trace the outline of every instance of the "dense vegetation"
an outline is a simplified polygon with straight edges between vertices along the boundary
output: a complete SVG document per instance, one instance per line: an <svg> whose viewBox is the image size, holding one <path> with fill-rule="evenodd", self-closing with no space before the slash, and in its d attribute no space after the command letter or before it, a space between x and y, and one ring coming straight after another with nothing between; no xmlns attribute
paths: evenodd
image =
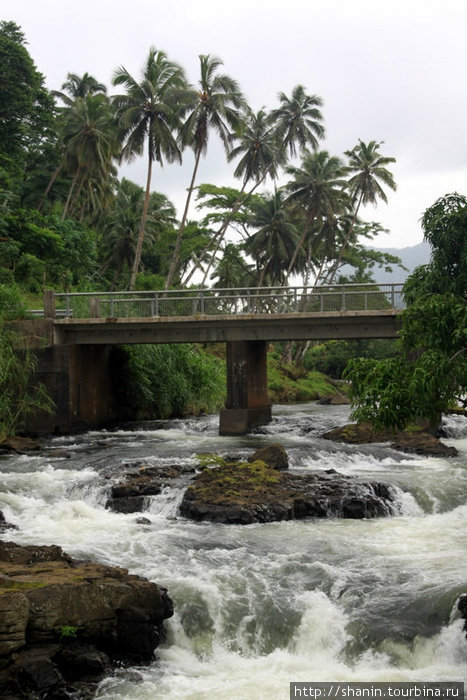
<svg viewBox="0 0 467 700"><path fill-rule="evenodd" d="M397 188L389 168L395 159L381 153L382 141L360 141L340 156L321 148L325 132L322 99L299 84L288 95L280 91L276 108L256 110L248 105L237 81L223 71L222 60L209 54L199 56L199 84L190 86L183 68L158 49L149 49L140 76L132 76L123 65L115 70L112 91L90 73L66 75L60 90L50 91L29 53L23 31L12 22L0 22L0 284L4 289L18 288L26 305L37 306L44 288L66 291L157 289L207 285L230 287L372 281L372 268L397 264L397 258L365 248L361 241L369 241L382 230L380 223L362 220L363 206L387 201L387 191ZM145 411L156 402L158 415L181 412L182 406L205 410L219 401L220 384L216 360L193 348L158 349L132 348L123 363L129 375L141 377L137 367L148 364L156 390L143 382L134 396L125 389L124 401ZM275 348L281 361L340 376L348 356L388 352L375 344L298 344ZM193 170L181 219L167 196L151 188L161 165L175 167L186 158L193 158ZM213 136L221 141L239 188L197 182L199 162L208 155ZM147 180L144 188L119 175L120 164L141 157L147 161ZM413 290L432 293L436 269L427 277L419 276ZM407 316L404 348L417 348L409 331L409 317L416 326L416 311ZM361 402L363 370L352 369L356 397ZM442 289L442 293L458 294L458 289ZM434 236L434 249L444 247ZM444 262L439 258L434 267L442 269ZM341 276L343 266L352 273ZM168 382L156 384L164 374ZM462 354L452 346L455 358ZM304 395L297 388L291 395Z"/></svg>
<svg viewBox="0 0 467 700"><path fill-rule="evenodd" d="M360 421L368 421L378 426L393 428L403 428L410 422L429 418L433 428L437 426L441 414L452 406L467 405L467 198L454 194L439 199L425 213L422 220L425 236L433 248L430 264L418 267L408 279L404 288L408 306L403 315L401 337L402 353L393 358L380 360L361 358L351 361L346 372L347 377L352 383L352 394L356 405L354 416Z"/></svg>

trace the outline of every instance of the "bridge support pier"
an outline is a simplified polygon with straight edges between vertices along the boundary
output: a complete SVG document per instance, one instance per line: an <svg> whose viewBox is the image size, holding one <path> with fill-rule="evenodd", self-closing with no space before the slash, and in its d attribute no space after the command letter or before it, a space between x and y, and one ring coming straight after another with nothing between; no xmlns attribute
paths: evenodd
<svg viewBox="0 0 467 700"><path fill-rule="evenodd" d="M227 393L226 408L220 411L219 435L242 435L247 433L253 428L271 421L271 407L268 401L267 388L267 341L229 341L227 345Z"/></svg>

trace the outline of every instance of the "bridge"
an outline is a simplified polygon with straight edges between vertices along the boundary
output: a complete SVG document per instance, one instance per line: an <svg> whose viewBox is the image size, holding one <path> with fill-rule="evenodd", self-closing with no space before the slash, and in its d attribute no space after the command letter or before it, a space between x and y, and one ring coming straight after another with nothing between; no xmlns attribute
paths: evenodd
<svg viewBox="0 0 467 700"><path fill-rule="evenodd" d="M108 367L111 348L119 344L225 342L227 346L227 400L220 416L220 434L242 434L272 419L267 394L266 354L269 341L277 341L372 338L396 338L398 331L398 318L403 307L402 284L336 285L332 286L178 290L131 292L44 293L44 308L31 313L39 318L23 323L25 333L31 338L41 338L42 347L36 343L39 360L39 378L45 383L59 407L56 414L66 421L81 421L90 425L104 424L112 415L110 397L112 390ZM54 430L67 427L55 424Z"/></svg>

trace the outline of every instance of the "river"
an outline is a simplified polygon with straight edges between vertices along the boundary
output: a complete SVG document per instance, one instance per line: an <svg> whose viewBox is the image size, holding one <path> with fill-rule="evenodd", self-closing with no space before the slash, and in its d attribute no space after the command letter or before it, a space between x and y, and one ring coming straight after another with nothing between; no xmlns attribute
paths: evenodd
<svg viewBox="0 0 467 700"><path fill-rule="evenodd" d="M110 432L96 432L50 439L50 448L65 448L72 457L12 456L0 457L0 509L18 529L4 532L3 537L24 544L58 544L72 556L125 567L167 587L175 606L175 616L167 622L167 641L157 650L157 661L146 667L119 670L99 686L96 697L102 700L204 700L222 698L237 700L288 700L290 681L467 681L467 642L454 607L457 596L467 590L467 419L450 416L445 422L448 443L458 448L459 457L448 459L408 456L386 446L348 446L320 439L321 432L348 421L348 408L307 405L274 407L273 423L242 439L217 436L217 416L158 422ZM398 516L367 520L324 519L240 526L190 522L176 516L183 489L169 489L151 499L146 513L149 524L137 524L137 514L122 515L105 509L110 486L128 463L154 464L195 464L197 453L246 454L271 442L281 442L287 450L291 470L333 469L358 478L390 482L398 488Z"/></svg>

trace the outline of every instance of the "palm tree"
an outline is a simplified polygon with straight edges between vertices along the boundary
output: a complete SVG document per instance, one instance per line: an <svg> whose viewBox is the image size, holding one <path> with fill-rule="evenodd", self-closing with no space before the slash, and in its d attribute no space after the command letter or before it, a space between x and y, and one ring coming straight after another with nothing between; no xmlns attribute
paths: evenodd
<svg viewBox="0 0 467 700"><path fill-rule="evenodd" d="M164 159L170 162L181 161L181 151L174 133L180 125L187 85L183 69L168 59L165 53L151 48L143 70L141 83L134 79L125 68L121 67L114 73L113 85L123 85L126 89L126 94L114 96L114 101L125 144L121 154L123 158L130 161L147 149L148 164L145 194L139 233L129 288L133 289L140 264L149 202L153 163L157 161L162 167Z"/></svg>
<svg viewBox="0 0 467 700"><path fill-rule="evenodd" d="M115 124L109 101L106 95L100 94L89 94L84 98L78 97L66 111L63 134L63 139L65 146L65 164L72 175L72 180L63 211L62 220L68 215L73 196L77 199L87 180L104 185L114 173L112 160L117 157L119 146Z"/></svg>
<svg viewBox="0 0 467 700"><path fill-rule="evenodd" d="M323 150L313 153L307 153L304 158L300 167L292 167L288 169L288 173L292 178L285 187L289 193L288 201L298 206L305 214L305 220L302 233L291 259L287 271L287 279L292 271L299 253L304 251L304 245L313 227L320 231L325 221L334 219L338 214L346 211L350 203L346 189L347 183L344 177L346 171L342 160L335 156L330 156L328 152ZM311 262L312 242L310 238L308 245L306 272L307 278Z"/></svg>
<svg viewBox="0 0 467 700"><path fill-rule="evenodd" d="M383 142L371 141L367 144L360 140L352 150L346 151L345 155L349 158L348 171L355 173L348 181L348 187L354 207L353 218L337 259L334 265L330 280L332 282L349 242L357 220L359 210L361 205L371 204L376 205L379 198L387 203L387 197L382 185L386 186L395 191L397 187L393 176L386 166L395 162L395 158L382 156L378 149Z"/></svg>
<svg viewBox="0 0 467 700"><path fill-rule="evenodd" d="M174 278L179 257L181 243L201 156L207 153L209 130L214 130L219 136L228 154L232 141L232 131L238 130L241 123L241 110L245 108L245 103L237 82L227 75L216 72L222 64L221 59L205 55L199 55L201 73L198 91L193 90L191 102L189 106L190 112L181 130L181 136L183 144L190 145L193 149L195 157L194 169L188 191L185 207L177 236L174 250L166 283L166 289L170 286Z"/></svg>
<svg viewBox="0 0 467 700"><path fill-rule="evenodd" d="M46 200L58 176L65 166L67 158L67 153L66 146L63 142L63 129L66 124L68 110L73 109L76 98L86 99L89 95L94 95L99 93L106 94L106 86L98 81L92 76L86 72L81 77L73 73L68 73L67 79L62 85L62 91L52 91L52 94L62 100L65 106L60 108L59 129L62 133L59 139L60 143L59 146L62 153L59 164L51 176L38 208L41 210L45 200Z"/></svg>
<svg viewBox="0 0 467 700"><path fill-rule="evenodd" d="M281 284L284 280L284 275L296 247L299 238L297 229L290 216L290 208L285 205L283 192L278 189L271 195L262 197L259 202L255 202L252 207L253 215L250 221L251 226L259 229L249 237L244 245L245 252L252 256L256 263L260 274L257 286L262 287L267 277L272 284Z"/></svg>
<svg viewBox="0 0 467 700"><path fill-rule="evenodd" d="M106 94L107 90L105 85L99 82L89 73L85 72L82 77L72 72L67 74L67 80L61 85L61 91L52 91L53 95L61 99L66 105L70 106L76 98L84 98L91 94L101 93Z"/></svg>
<svg viewBox="0 0 467 700"><path fill-rule="evenodd" d="M293 90L290 99L283 93L279 94L280 106L271 113L272 118L277 125L277 134L283 150L289 151L291 157L295 157L298 151L302 154L307 148L318 149L318 140L324 139L325 131L322 123L323 119L320 109L323 103L320 97L307 95L302 85L297 85Z"/></svg>
<svg viewBox="0 0 467 700"><path fill-rule="evenodd" d="M229 214L213 237L210 243L198 258L196 265L192 269L185 282L186 285L196 270L200 267L210 249L215 246L210 262L205 272L202 284L206 282L210 268L220 247L226 231L234 216L262 182L269 176L274 179L277 177L278 171L279 154L274 125L269 115L263 109L256 113L250 110L245 124L239 137L239 143L228 155L229 162L240 155L241 157L234 172L235 177L241 177L243 181L242 186ZM246 186L254 181L253 186L246 192Z"/></svg>

